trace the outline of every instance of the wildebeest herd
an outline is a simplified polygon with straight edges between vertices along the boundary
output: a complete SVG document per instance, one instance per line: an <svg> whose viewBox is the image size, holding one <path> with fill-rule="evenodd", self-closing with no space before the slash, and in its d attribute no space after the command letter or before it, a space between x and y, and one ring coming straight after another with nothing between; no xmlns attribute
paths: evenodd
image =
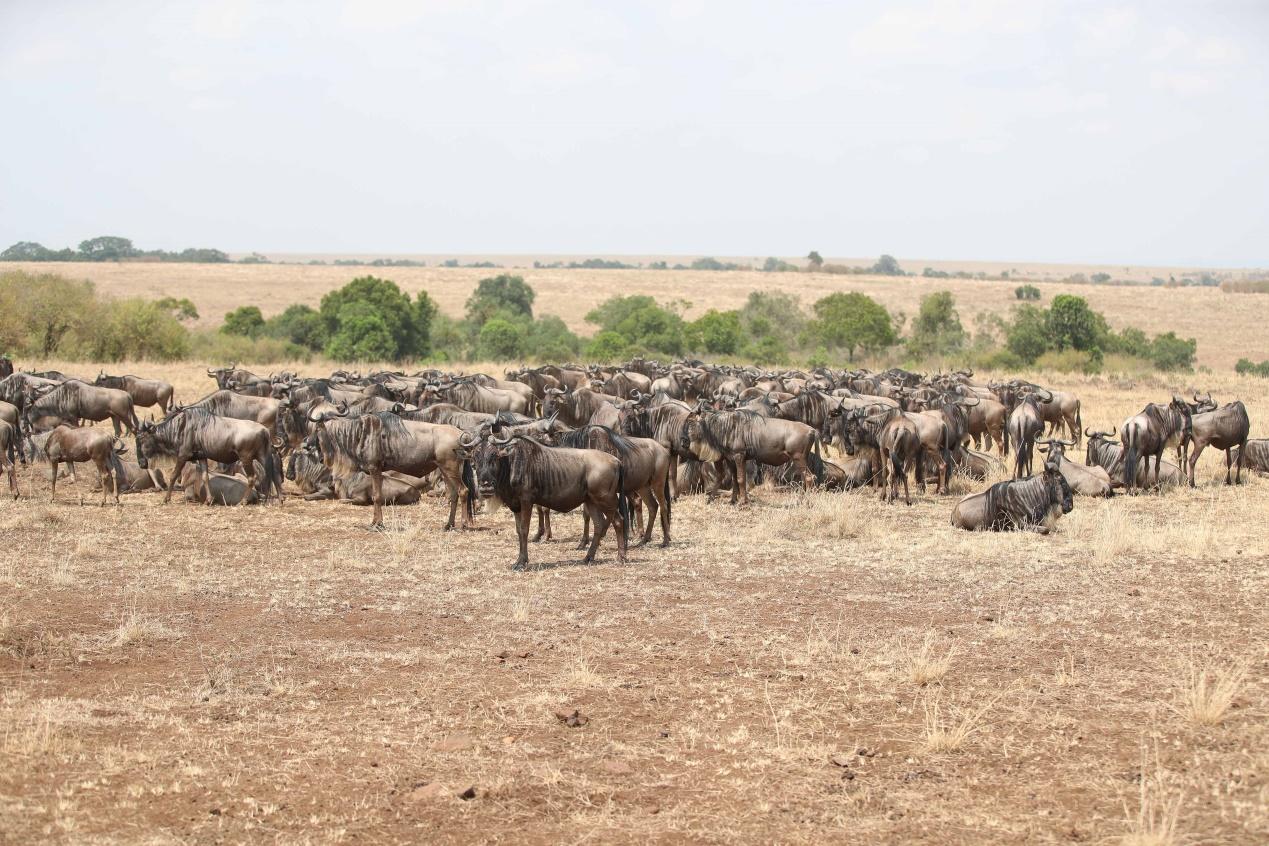
<svg viewBox="0 0 1269 846"><path fill-rule="evenodd" d="M670 543L673 500L702 491L712 501L726 488L733 504L747 505L751 486L766 481L794 488L840 490L872 486L885 502L910 501L910 481L944 494L954 474L978 480L1006 474L1002 461L1012 459L1012 477L958 501L952 509L952 525L969 530L1051 530L1057 517L1072 510L1072 495L1103 496L1194 482L1196 459L1208 445L1225 451L1227 483L1240 482L1243 468L1269 473L1269 441L1249 439L1249 416L1240 400L1219 407L1210 395L1150 404L1115 433L1083 430L1080 398L1019 379L982 383L969 370L926 376L895 368L881 373L828 369L772 371L680 361L668 365L636 358L620 366L549 365L508 371L503 378L442 372L336 372L322 379L283 373L262 377L236 366L207 370L218 389L187 405L176 404L171 384L158 380L100 374L91 383L56 372L11 372L0 378L0 457L15 499L20 494L15 465L46 461L54 498L59 473L85 463L96 467L102 504L124 492L180 489L188 501L211 505L245 505L284 500L284 478L307 500L340 500L373 507L372 527L383 526L383 506L411 504L433 488L449 498L448 529L471 526L484 502L505 504L516 516L519 567L527 564L529 536L536 513L536 539L550 538L550 513L584 509L585 562L591 562L610 526L624 562L632 521L641 525L638 544L650 542L659 521L662 546ZM1082 465L1065 455L1086 439ZM142 422L136 410L148 408L163 416ZM83 424L110 420L114 433ZM166 478L157 463L175 462ZM1176 464L1163 456L1174 447Z"/></svg>

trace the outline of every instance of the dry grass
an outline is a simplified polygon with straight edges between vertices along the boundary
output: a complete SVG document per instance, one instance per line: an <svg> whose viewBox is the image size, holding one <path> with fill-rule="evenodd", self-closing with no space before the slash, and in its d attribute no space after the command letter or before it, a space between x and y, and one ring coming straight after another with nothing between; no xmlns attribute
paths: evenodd
<svg viewBox="0 0 1269 846"><path fill-rule="evenodd" d="M80 508L69 494L48 506L47 483L22 470L37 499L0 503L6 554L0 562L0 831L12 842L116 842L157 830L179 841L515 841L817 843L832 839L937 843L1112 842L1126 833L1236 843L1269 842L1263 775L1269 768L1269 642L1264 624L1269 558L1263 535L1269 482L1259 477L1236 489L1210 481L1220 456L1202 456L1199 489L1095 501L1080 499L1051 537L958 533L946 520L954 498L914 494L913 506L880 504L871 491L809 495L758 488L748 510L686 497L674 505L674 546L634 549L626 566L615 565L612 541L602 544L596 567L578 567L579 514L555 519L556 541L531 547L532 571L511 572L516 538L508 512L479 514L479 531L441 533L446 507L434 498L389 513L389 532L369 533L367 509L297 500L247 511L161 503L161 494L125 495L121 511ZM1030 375L1083 397L1085 424L1104 429L1188 383ZM1242 397L1260 436L1269 417L1269 384L1223 376L1209 385L1218 399ZM1196 689L1212 704L1229 695L1224 720L1206 727L1175 714ZM201 366L120 368L166 376L186 398L207 389ZM1141 734L1157 739L1157 758L1139 796ZM1179 674L1175 655L1217 656ZM439 801L416 792L435 781L453 788ZM555 715L577 710L588 722L570 727Z"/></svg>
<svg viewBox="0 0 1269 846"><path fill-rule="evenodd" d="M1178 713L1186 720L1200 726L1217 726L1224 721L1240 692L1246 679L1248 668L1248 662L1237 662L1231 665L1220 665L1213 663L1201 664L1191 658L1182 681L1179 703L1175 706Z"/></svg>
<svg viewBox="0 0 1269 846"><path fill-rule="evenodd" d="M1125 800L1124 806L1127 832L1123 836L1121 842L1126 846L1177 846L1181 841L1178 825L1183 796L1172 777L1159 765L1157 748L1154 754L1154 766L1150 766L1151 760L1143 743L1139 773L1139 786L1135 812Z"/></svg>

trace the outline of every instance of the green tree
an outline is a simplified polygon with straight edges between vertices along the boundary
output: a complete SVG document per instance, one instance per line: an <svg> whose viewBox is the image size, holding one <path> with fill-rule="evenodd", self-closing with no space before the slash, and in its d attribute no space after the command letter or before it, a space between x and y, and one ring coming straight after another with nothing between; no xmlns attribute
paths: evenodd
<svg viewBox="0 0 1269 846"><path fill-rule="evenodd" d="M1013 322L1006 333L1006 344L1010 352L1029 365L1046 352L1050 347L1044 310L1030 305L1023 305L1016 308Z"/></svg>
<svg viewBox="0 0 1269 846"><path fill-rule="evenodd" d="M544 315L529 325L525 351L531 357L539 361L557 363L574 359L581 353L581 341L560 318L554 315Z"/></svg>
<svg viewBox="0 0 1269 846"><path fill-rule="evenodd" d="M824 261L821 255L817 251L813 250L808 253L807 258L809 262L809 269L813 271L818 271L823 266Z"/></svg>
<svg viewBox="0 0 1269 846"><path fill-rule="evenodd" d="M622 359L628 346L627 340L619 333L611 330L604 330L596 334L591 340L587 348L587 355L590 359L601 362L611 362Z"/></svg>
<svg viewBox="0 0 1269 846"><path fill-rule="evenodd" d="M690 335L694 342L692 348L717 355L734 355L740 347L742 339L742 333L739 313L735 311L720 312L711 308L706 314L699 318L690 325Z"/></svg>
<svg viewBox="0 0 1269 846"><path fill-rule="evenodd" d="M929 294L922 299L919 312L912 326L911 336L907 345L911 355L918 358L934 355L947 355L961 351L965 346L966 334L956 310L954 297L948 290Z"/></svg>
<svg viewBox="0 0 1269 846"><path fill-rule="evenodd" d="M55 253L37 242L17 242L0 253L0 261L49 261Z"/></svg>
<svg viewBox="0 0 1269 846"><path fill-rule="evenodd" d="M684 351L684 322L680 316L656 303L652 297L644 295L611 298L586 315L586 321L598 325L604 332L614 332L625 340L626 345L658 354L679 355Z"/></svg>
<svg viewBox="0 0 1269 846"><path fill-rule="evenodd" d="M199 319L199 314L193 302L187 298L178 299L169 295L156 301L155 305L167 311L178 321L195 320Z"/></svg>
<svg viewBox="0 0 1269 846"><path fill-rule="evenodd" d="M1186 339L1179 338L1172 330L1164 334L1157 335L1151 344L1150 359L1156 368L1167 371L1180 370L1189 370L1193 368L1197 347L1196 340L1192 338Z"/></svg>
<svg viewBox="0 0 1269 846"><path fill-rule="evenodd" d="M496 317L484 323L479 332L478 347L480 359L503 361L521 358L524 352L525 334L521 327L507 320Z"/></svg>
<svg viewBox="0 0 1269 846"><path fill-rule="evenodd" d="M1080 350L1090 350L1098 345L1101 326L1101 317L1091 310L1083 297L1066 294L1059 294L1053 298L1046 319L1050 342L1056 349L1061 350L1069 348Z"/></svg>
<svg viewBox="0 0 1269 846"><path fill-rule="evenodd" d="M846 348L849 358L853 361L856 349L867 351L880 350L895 343L896 339L890 316L882 306L863 294L853 292L831 294L814 303L813 309L817 317L813 327L815 334L827 348Z"/></svg>
<svg viewBox="0 0 1269 846"><path fill-rule="evenodd" d="M261 310L256 306L242 306L226 314L225 319L220 331L225 334L243 336L254 339L260 336L265 328L265 322Z"/></svg>
<svg viewBox="0 0 1269 846"><path fill-rule="evenodd" d="M897 261L893 256L883 254L873 266L870 271L875 274L897 276L905 275Z"/></svg>
<svg viewBox="0 0 1269 846"><path fill-rule="evenodd" d="M398 353L398 347L391 328L380 311L369 300L352 300L343 305L337 317L337 329L326 345L325 354L332 359L343 362L396 360Z"/></svg>
<svg viewBox="0 0 1269 846"><path fill-rule="evenodd" d="M411 302L410 297L401 291L393 281L366 275L353 280L338 290L330 292L322 298L319 312L324 325L329 348L341 334L346 307L353 303L363 303L377 314L392 340L392 350L386 355L380 355L376 358L398 361L407 358L427 356L430 352L430 325L435 312L435 305L425 293L420 294L417 302ZM358 321L357 337L377 332L366 319L364 309L347 313L354 315ZM343 333L345 337L339 344L340 350L348 348L348 333Z"/></svg>
<svg viewBox="0 0 1269 846"><path fill-rule="evenodd" d="M499 312L503 312L532 319L532 305L536 295L533 289L519 275L502 274L480 280L476 289L466 303L467 320L479 327Z"/></svg>
<svg viewBox="0 0 1269 846"><path fill-rule="evenodd" d="M85 353L95 361L137 360L172 361L185 358L190 352L189 332L170 311L158 302L150 302L137 298L108 302L87 339Z"/></svg>
<svg viewBox="0 0 1269 846"><path fill-rule="evenodd" d="M79 246L79 252L84 259L90 261L101 261L118 260L135 256L138 252L129 239L116 236L99 236L82 242Z"/></svg>
<svg viewBox="0 0 1269 846"><path fill-rule="evenodd" d="M268 336L281 339L313 351L320 351L326 344L326 326L320 314L308 305L294 303L281 313L267 320L264 332Z"/></svg>
<svg viewBox="0 0 1269 846"><path fill-rule="evenodd" d="M1034 285L1027 284L1020 286L1015 289L1015 296L1017 300L1032 301L1037 301L1041 299L1041 291Z"/></svg>

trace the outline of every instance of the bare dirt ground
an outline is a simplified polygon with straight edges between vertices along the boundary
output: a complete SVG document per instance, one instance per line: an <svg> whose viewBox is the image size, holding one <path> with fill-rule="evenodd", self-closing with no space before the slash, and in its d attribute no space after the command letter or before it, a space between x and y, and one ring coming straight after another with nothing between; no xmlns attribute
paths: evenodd
<svg viewBox="0 0 1269 846"><path fill-rule="evenodd" d="M688 497L674 506L674 545L636 549L623 567L606 539L597 566L578 566L579 517L556 520L557 541L530 549L535 570L511 572L516 547L510 513L480 514L478 531L444 534L437 500L391 512L389 532L368 533L366 509L289 499L283 507L209 510L147 494L125 496L122 508L82 506L68 484L50 506L45 483L23 474L24 500L0 505L0 842L822 842L833 839L902 843L1263 843L1269 840L1269 480L1255 477L1237 489L1217 484L1218 456L1207 453L1198 490L1078 502L1055 536L963 534L947 524L953 497L918 496L912 507L880 505L869 493L800 495L761 488L747 511ZM1085 425L1106 428L1187 383L1034 377L1083 397ZM1244 399L1257 437L1269 434L1269 382L1228 378L1209 382L1217 400ZM207 386L201 366L130 367L170 377L185 398Z"/></svg>
<svg viewBox="0 0 1269 846"><path fill-rule="evenodd" d="M648 294L663 302L689 301L685 314L694 318L710 308L728 309L741 307L751 290L778 290L797 295L805 307L829 293L854 290L868 294L894 313L915 317L922 297L938 290L952 290L967 329L978 312L1006 315L1017 303L1013 291L1021 281L1071 272L1048 265L1022 266L1020 280L996 281L817 274L772 274L745 271L725 272L699 271L516 269L536 291L535 313L558 315L580 334L591 335L597 328L585 322L585 313L613 295ZM412 295L423 289L451 316L462 316L465 302L479 279L505 271L473 268L407 267L383 268L292 265L211 265L132 263L5 263L4 268L60 273L70 278L90 278L102 292L115 296L187 296L198 306L204 325L219 325L225 313L245 304L259 305L267 317L296 302L317 306L323 294L367 273L392 279ZM1264 328L1269 324L1269 295L1227 294L1215 288L1122 287L1048 283L1041 286L1045 305L1058 293L1083 295L1094 309L1105 313L1113 328L1134 325L1152 334L1170 331L1198 340L1198 363L1220 371L1229 371L1240 357L1269 358ZM1140 269L1137 275L1166 274L1168 269Z"/></svg>

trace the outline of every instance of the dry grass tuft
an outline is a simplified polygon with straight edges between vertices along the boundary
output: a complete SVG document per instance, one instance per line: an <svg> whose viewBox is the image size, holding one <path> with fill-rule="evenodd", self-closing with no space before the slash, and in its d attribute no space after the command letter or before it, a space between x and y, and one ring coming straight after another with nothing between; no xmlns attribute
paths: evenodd
<svg viewBox="0 0 1269 846"><path fill-rule="evenodd" d="M1137 807L1134 813L1125 799L1124 808L1127 831L1120 842L1127 846L1174 846L1179 843L1178 820L1183 797L1167 772L1158 763L1156 750L1153 772L1148 772L1148 757L1143 744Z"/></svg>
<svg viewBox="0 0 1269 846"><path fill-rule="evenodd" d="M956 652L956 645L951 645L945 651L937 649L934 635L930 632L917 647L900 640L899 647L901 665L905 674L913 683L922 686L941 680L948 671Z"/></svg>
<svg viewBox="0 0 1269 846"><path fill-rule="evenodd" d="M964 747L969 738L983 727L983 718L999 699L999 694L977 708L967 709L952 705L949 714L944 715L939 696L927 701L924 706L923 734L920 746L924 751L941 754L958 751Z"/></svg>
<svg viewBox="0 0 1269 846"><path fill-rule="evenodd" d="M108 648L122 649L128 646L170 639L178 636L176 632L158 620L146 616L138 612L135 606L131 606L121 617L118 626L106 635L105 644Z"/></svg>
<svg viewBox="0 0 1269 846"><path fill-rule="evenodd" d="M1240 690L1246 677L1248 665L1245 661L1224 667L1207 664L1201 666L1192 659L1187 666L1186 678L1182 682L1180 701L1174 709L1188 721L1201 726L1215 726L1223 722Z"/></svg>
<svg viewBox="0 0 1269 846"><path fill-rule="evenodd" d="M873 536L876 530L875 516L861 496L854 494L845 495L818 491L803 494L781 517L781 524L786 531L833 539L865 539Z"/></svg>

